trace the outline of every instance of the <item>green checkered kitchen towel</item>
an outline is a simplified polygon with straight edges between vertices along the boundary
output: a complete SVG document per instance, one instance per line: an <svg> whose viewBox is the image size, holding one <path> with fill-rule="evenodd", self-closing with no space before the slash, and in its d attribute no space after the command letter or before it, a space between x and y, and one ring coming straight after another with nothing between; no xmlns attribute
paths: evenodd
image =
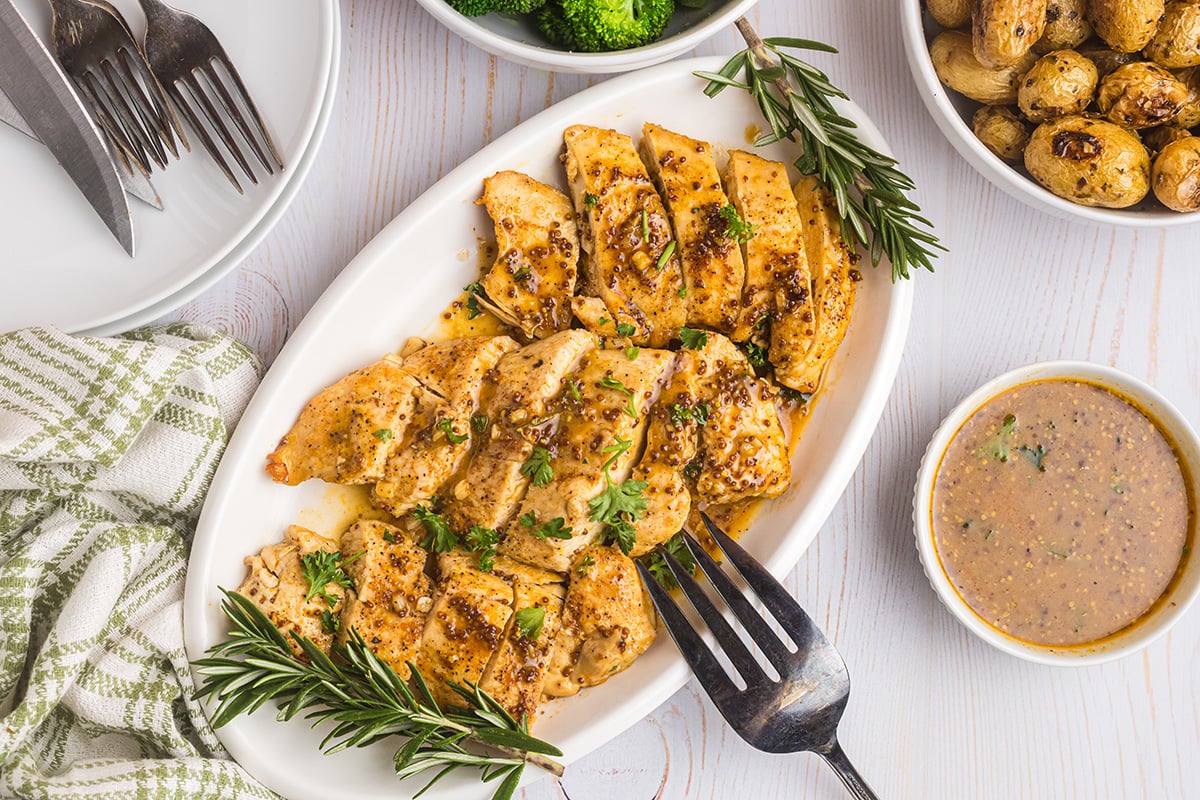
<svg viewBox="0 0 1200 800"><path fill-rule="evenodd" d="M0 335L0 798L149 798L274 797L226 756L197 703L182 640L182 596L187 554L202 501L228 436L258 381L259 366L253 354L233 339L201 326L177 325L139 330L115 339L72 337L50 329L27 329Z"/></svg>

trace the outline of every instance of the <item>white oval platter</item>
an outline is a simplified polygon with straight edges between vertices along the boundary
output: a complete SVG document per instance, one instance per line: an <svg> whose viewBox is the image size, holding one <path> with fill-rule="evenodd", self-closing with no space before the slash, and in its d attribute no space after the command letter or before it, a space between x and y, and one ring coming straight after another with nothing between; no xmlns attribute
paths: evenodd
<svg viewBox="0 0 1200 800"><path fill-rule="evenodd" d="M573 122L609 126L635 136L647 120L711 142L719 149L746 148L747 127L761 122L750 96L731 89L710 100L692 70L718 70L722 60L707 58L665 64L608 81L549 108L474 155L415 201L369 243L320 298L275 361L237 428L214 479L194 540L185 596L185 637L189 658L196 659L226 634L218 587L237 588L245 574L242 557L280 539L285 528L332 498L329 489L315 480L296 488L274 484L263 471L264 459L312 395L350 371L398 348L406 337L431 330L438 314L477 276L477 241L491 237L491 224L476 201L485 177L501 169L521 169L538 179L562 185L561 131ZM785 495L766 505L741 541L778 577L790 571L818 532L852 476L879 420L901 359L912 305L911 282L892 283L888 265L864 266L853 321L793 456L794 485ZM392 800L420 787L420 782L399 785L391 771L390 750L385 744L327 757L319 754L320 733L301 721L277 723L273 709L262 709L219 730L220 738L235 758L269 787L295 800L323 800L334 795ZM561 747L569 764L620 734L682 687L689 677L687 668L666 633L630 669L575 697L548 704L533 732ZM496 789L465 772L442 781L427 798L486 798ZM847 104L842 112L858 123L863 140L886 152L886 143L860 109ZM798 154L789 146L777 145L759 152L789 163Z"/></svg>

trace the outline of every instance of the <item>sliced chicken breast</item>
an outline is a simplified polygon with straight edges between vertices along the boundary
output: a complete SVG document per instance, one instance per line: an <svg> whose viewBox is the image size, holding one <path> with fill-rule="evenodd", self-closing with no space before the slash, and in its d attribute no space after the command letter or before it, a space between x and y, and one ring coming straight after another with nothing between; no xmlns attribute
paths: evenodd
<svg viewBox="0 0 1200 800"><path fill-rule="evenodd" d="M583 293L601 298L614 325L631 326L629 336L634 344L662 348L673 338L687 317L680 261L677 252L667 252L673 236L663 203L653 186L630 137L610 130L575 124L563 132L566 146L565 165L573 202L579 218L580 237L585 256L582 261ZM597 334L606 335L605 331L593 329Z"/></svg>
<svg viewBox="0 0 1200 800"><path fill-rule="evenodd" d="M571 200L559 190L518 172L504 171L485 179L481 202L494 222L498 258L480 282L486 294L489 308L504 321L519 328L528 339L540 339L571 326L570 299L575 289L580 245Z"/></svg>
<svg viewBox="0 0 1200 800"><path fill-rule="evenodd" d="M737 241L726 235L728 224L721 211L730 202L723 189L712 146L647 122L643 127L642 154L668 211L678 246L686 292L687 323L732 334L738 318L740 296L745 278L745 268Z"/></svg>

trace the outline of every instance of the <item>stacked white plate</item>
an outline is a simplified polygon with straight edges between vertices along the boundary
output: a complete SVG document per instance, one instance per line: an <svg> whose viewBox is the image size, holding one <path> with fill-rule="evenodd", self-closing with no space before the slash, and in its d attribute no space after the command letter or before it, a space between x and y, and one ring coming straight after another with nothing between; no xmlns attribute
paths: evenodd
<svg viewBox="0 0 1200 800"><path fill-rule="evenodd" d="M131 200L136 242L136 257L127 256L45 148L0 124L0 249L5 275L0 300L0 332L30 325L53 325L70 332L115 333L158 318L200 294L240 263L274 226L295 196L315 156L331 111L340 53L340 18L337 0L258 0L248 4L206 0L179 0L174 4L204 20L219 38L258 105L286 165L283 173L248 186L240 196L199 146L151 178L165 205L163 212ZM49 14L42 0L18 0L18 4L39 33L49 38ZM134 0L117 0L116 4L139 36L144 20Z"/></svg>

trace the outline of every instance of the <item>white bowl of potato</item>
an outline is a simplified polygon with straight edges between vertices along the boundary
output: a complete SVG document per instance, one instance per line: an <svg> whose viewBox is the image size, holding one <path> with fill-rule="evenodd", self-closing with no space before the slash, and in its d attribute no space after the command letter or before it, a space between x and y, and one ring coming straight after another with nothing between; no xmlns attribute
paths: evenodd
<svg viewBox="0 0 1200 800"><path fill-rule="evenodd" d="M1200 90L1200 3L1189 0L968 0L904 0L902 11L907 58L923 99L938 126L964 158L1002 190L1033 206L1062 217L1126 226L1163 227L1200 222L1200 182Z"/></svg>

